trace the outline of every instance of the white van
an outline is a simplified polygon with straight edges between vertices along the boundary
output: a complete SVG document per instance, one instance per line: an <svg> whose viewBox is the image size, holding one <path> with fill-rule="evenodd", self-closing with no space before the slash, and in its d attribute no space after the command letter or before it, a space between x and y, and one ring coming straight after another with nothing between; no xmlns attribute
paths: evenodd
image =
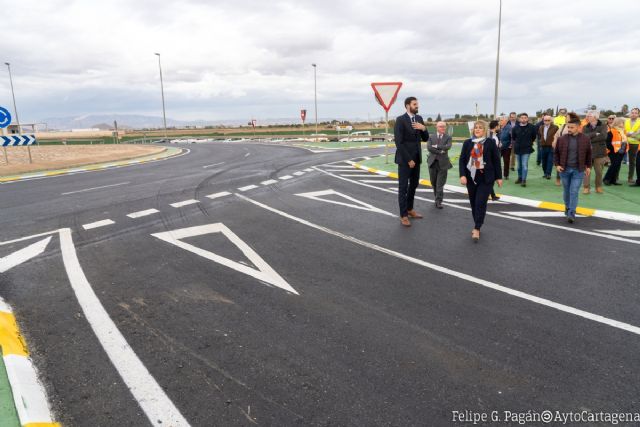
<svg viewBox="0 0 640 427"><path fill-rule="evenodd" d="M355 131L357 132L353 132L350 134L346 138L342 138L338 141L340 142L368 142L372 141L371 135L372 135L370 131Z"/></svg>

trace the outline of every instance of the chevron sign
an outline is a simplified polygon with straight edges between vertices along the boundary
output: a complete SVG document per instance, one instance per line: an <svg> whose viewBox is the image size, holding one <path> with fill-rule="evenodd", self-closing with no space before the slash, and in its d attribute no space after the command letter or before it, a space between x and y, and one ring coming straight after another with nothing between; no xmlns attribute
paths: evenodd
<svg viewBox="0 0 640 427"><path fill-rule="evenodd" d="M1 145L5 147L8 146L25 146L32 145L36 143L36 139L35 135L14 135L10 136L0 136Z"/></svg>

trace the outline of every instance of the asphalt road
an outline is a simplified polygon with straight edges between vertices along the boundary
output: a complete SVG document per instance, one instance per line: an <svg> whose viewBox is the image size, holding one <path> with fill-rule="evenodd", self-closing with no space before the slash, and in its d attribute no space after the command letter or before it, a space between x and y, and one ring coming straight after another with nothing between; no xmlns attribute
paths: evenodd
<svg viewBox="0 0 640 427"><path fill-rule="evenodd" d="M245 144L191 144L184 156L152 164L0 185L0 242L26 239L0 246L0 258L51 235L45 252L0 275L0 295L12 305L58 419L66 426L116 426L177 425L210 426L261 425L411 426L472 425L453 419L453 411L570 411L639 412L640 372L637 368L640 351L640 237L616 235L602 230L637 230L638 226L593 218L579 218L574 226L534 208L492 202L480 243L471 243L472 219L463 195L447 193L443 211L434 209L430 191L420 192L417 207L426 217L407 230L399 225L394 182L352 169L345 160L381 153L377 150L313 153L299 148Z"/></svg>

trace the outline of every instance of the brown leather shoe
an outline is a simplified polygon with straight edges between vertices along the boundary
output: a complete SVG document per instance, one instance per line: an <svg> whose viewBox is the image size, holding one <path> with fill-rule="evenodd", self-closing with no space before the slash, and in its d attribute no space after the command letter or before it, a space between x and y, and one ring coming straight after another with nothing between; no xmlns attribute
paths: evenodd
<svg viewBox="0 0 640 427"><path fill-rule="evenodd" d="M480 230L476 229L475 228L472 232L472 239L474 242L475 243L479 242L480 238Z"/></svg>
<svg viewBox="0 0 640 427"><path fill-rule="evenodd" d="M601 187L599 188L597 187L595 191L600 194L604 193L603 189Z"/></svg>
<svg viewBox="0 0 640 427"><path fill-rule="evenodd" d="M583 194L590 194L590 189L588 188L584 188L583 190Z"/></svg>
<svg viewBox="0 0 640 427"><path fill-rule="evenodd" d="M406 227L410 227L411 225L410 221L409 221L408 217L401 217L401 224Z"/></svg>
<svg viewBox="0 0 640 427"><path fill-rule="evenodd" d="M411 218L420 219L424 216L418 213L414 210L410 210L409 212L408 210L408 216Z"/></svg>

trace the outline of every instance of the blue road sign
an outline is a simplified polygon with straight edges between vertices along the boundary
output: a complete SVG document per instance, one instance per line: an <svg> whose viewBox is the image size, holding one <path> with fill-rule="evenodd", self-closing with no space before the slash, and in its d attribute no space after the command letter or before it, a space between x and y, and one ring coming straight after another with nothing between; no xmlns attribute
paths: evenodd
<svg viewBox="0 0 640 427"><path fill-rule="evenodd" d="M2 107L0 107L0 129L5 128L9 126L12 120L10 112L6 109Z"/></svg>
<svg viewBox="0 0 640 427"><path fill-rule="evenodd" d="M0 136L0 145L5 147L8 146L27 146L32 145L36 143L36 139L35 135L13 135L9 136Z"/></svg>

